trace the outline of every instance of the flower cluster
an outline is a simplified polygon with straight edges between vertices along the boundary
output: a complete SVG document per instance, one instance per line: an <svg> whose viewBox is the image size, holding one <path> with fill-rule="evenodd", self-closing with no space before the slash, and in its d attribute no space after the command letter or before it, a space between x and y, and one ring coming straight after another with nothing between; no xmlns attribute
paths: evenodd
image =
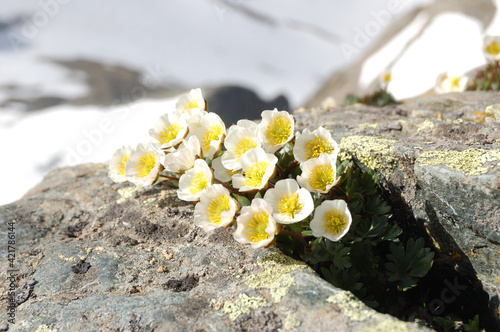
<svg viewBox="0 0 500 332"><path fill-rule="evenodd" d="M276 235L283 231L284 225L300 225L297 235L303 240L301 231L305 230L317 238L323 237L338 242L348 231L353 221L346 202L341 199L333 199L328 195L341 180L337 172L337 158L339 148L329 131L321 127L314 130L305 129L300 133L295 131L295 120L288 112L275 109L262 111L262 119L258 122L242 120L228 128L217 114L209 111L200 89L195 89L179 98L175 109L159 118L155 126L149 132L152 141L147 144L138 144L135 149L125 146L115 152L109 163L109 177L116 182L130 181L138 186L145 186L166 181L178 187L177 194L180 199L195 203L194 223L206 231L229 226L236 222L234 237L236 241L250 245L255 248L269 245L274 242Z"/></svg>
<svg viewBox="0 0 500 332"><path fill-rule="evenodd" d="M482 51L487 63L485 68L477 71L475 77L470 78L465 74L445 72L438 75L434 89L436 93L462 92L468 90L489 90L498 91L500 88L499 62L500 58L500 36L486 36L483 41Z"/></svg>

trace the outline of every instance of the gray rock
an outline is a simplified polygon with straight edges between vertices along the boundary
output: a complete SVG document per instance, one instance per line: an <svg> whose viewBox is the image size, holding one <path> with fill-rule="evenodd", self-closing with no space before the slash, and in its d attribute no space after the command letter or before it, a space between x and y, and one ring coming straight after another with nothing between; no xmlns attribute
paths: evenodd
<svg viewBox="0 0 500 332"><path fill-rule="evenodd" d="M272 249L253 250L234 241L231 228L210 233L196 232L193 223L193 205L177 200L175 191L166 187L157 187L140 190L128 184L113 184L107 177L107 168L99 163L55 170L20 200L0 208L0 220L15 221L16 247L15 267L19 270L18 284L22 289L25 280L36 280L30 296L16 308L16 324L9 324L9 331L259 331L307 331L324 330L351 331L355 330L378 331L412 331L427 330L413 323L402 322L391 316L379 313L367 307L349 293L338 289L320 278L304 264L289 258ZM8 267L6 260L1 260L0 277L5 280ZM7 223L2 222L0 229L5 235ZM0 283L0 292L5 293L6 283ZM7 245L3 240L0 248L4 253ZM89 263L90 267L84 271L82 263ZM6 304L7 298L1 298L3 308Z"/></svg>
<svg viewBox="0 0 500 332"><path fill-rule="evenodd" d="M360 166L374 168L379 175L380 183L392 207L397 220L408 230L413 229L416 235L422 228L428 233L436 248L440 264L446 264L469 282L479 292L483 290L487 293L489 312L499 330L500 261L500 94L491 92L469 92L465 93L416 98L399 105L380 108L358 105L328 109L303 109L296 113L297 125L301 127L315 127L322 125L329 129L347 156L352 156Z"/></svg>

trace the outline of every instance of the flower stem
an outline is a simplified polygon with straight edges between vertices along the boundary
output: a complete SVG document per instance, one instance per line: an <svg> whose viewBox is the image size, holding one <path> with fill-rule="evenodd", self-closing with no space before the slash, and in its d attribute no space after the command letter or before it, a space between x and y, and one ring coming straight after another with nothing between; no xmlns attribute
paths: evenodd
<svg viewBox="0 0 500 332"><path fill-rule="evenodd" d="M160 177L164 178L171 181L176 182L180 179L179 178L166 175L160 173L159 176Z"/></svg>
<svg viewBox="0 0 500 332"><path fill-rule="evenodd" d="M285 170L283 174L283 178L284 178L288 177L289 173L294 169L299 166L299 164L297 160L293 160L288 166Z"/></svg>
<svg viewBox="0 0 500 332"><path fill-rule="evenodd" d="M288 235L293 237L299 241L303 246L305 250L306 251L310 250L310 245L306 242L301 233L297 233L289 231L284 230L280 230L279 234Z"/></svg>
<svg viewBox="0 0 500 332"><path fill-rule="evenodd" d="M275 165L281 178L284 178L284 172L283 168L282 168L277 164Z"/></svg>

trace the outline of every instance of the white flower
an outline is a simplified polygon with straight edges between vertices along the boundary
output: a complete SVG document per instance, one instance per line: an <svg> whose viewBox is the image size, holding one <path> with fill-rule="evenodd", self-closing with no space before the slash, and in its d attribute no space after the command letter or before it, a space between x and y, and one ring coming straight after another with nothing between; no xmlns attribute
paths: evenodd
<svg viewBox="0 0 500 332"><path fill-rule="evenodd" d="M182 142L175 152L170 153L166 154L162 161L162 163L167 171L175 173L182 173L189 169L193 167L196 160L201 157L201 149L199 141L196 136L191 136L186 140Z"/></svg>
<svg viewBox="0 0 500 332"><path fill-rule="evenodd" d="M202 95L201 89L197 88L198 89L193 89L188 93L180 96L176 104L176 111L181 112L190 112L190 110L195 109L206 110L206 103Z"/></svg>
<svg viewBox="0 0 500 332"><path fill-rule="evenodd" d="M379 82L382 89L387 89L387 88L389 84L392 79L392 75L391 71L387 70L385 70L380 74L379 78Z"/></svg>
<svg viewBox="0 0 500 332"><path fill-rule="evenodd" d="M194 224L202 228L207 232L219 227L226 227L232 222L238 208L238 204L236 200L230 196L229 191L220 184L214 184L200 195L200 201L196 204L194 212Z"/></svg>
<svg viewBox="0 0 500 332"><path fill-rule="evenodd" d="M488 36L484 38L483 45L483 49L484 55L486 59L496 61L500 60L500 36Z"/></svg>
<svg viewBox="0 0 500 332"><path fill-rule="evenodd" d="M199 127L192 126L191 122L189 125L190 132L198 138L200 142L202 149L202 156L203 158L207 157L211 158L220 150L225 134L225 125L221 118L215 113L205 113L207 114L202 114L199 123Z"/></svg>
<svg viewBox="0 0 500 332"><path fill-rule="evenodd" d="M109 162L109 171L108 175L111 180L118 183L125 182L127 181L125 169L125 166L130 157L130 154L132 150L130 146L124 146L121 148L116 150Z"/></svg>
<svg viewBox="0 0 500 332"><path fill-rule="evenodd" d="M319 157L323 153L331 155L332 158L336 158L339 151L339 147L335 140L331 138L330 132L322 127L320 127L312 132L306 128L296 139L293 151L295 159L301 163L307 160Z"/></svg>
<svg viewBox="0 0 500 332"><path fill-rule="evenodd" d="M202 193L206 190L212 185L213 177L212 172L210 168L206 162L202 159L197 159L193 167L185 172L179 179L179 188L177 191L178 198L185 201L198 201Z"/></svg>
<svg viewBox="0 0 500 332"><path fill-rule="evenodd" d="M284 146L288 142L293 138L294 132L294 118L288 112L275 109L273 111L267 110L262 112L262 120L258 126L259 130L259 134L263 141L263 145L265 150L270 153L274 153Z"/></svg>
<svg viewBox="0 0 500 332"><path fill-rule="evenodd" d="M332 187L340 181L340 177L336 177L336 159L327 154L322 154L317 158L311 159L304 162L300 165L302 171L301 175L297 176L297 181L301 187L305 188L311 192L328 193Z"/></svg>
<svg viewBox="0 0 500 332"><path fill-rule="evenodd" d="M314 237L324 237L332 241L338 241L346 234L349 229L352 222L352 218L346 202L343 200L326 200L321 205L316 208L313 219L310 223L310 226Z"/></svg>
<svg viewBox="0 0 500 332"><path fill-rule="evenodd" d="M272 206L273 212L273 216L276 221L282 224L291 224L303 220L308 217L310 213L314 210L314 203L311 195L308 190L304 188L300 188L296 181L292 179L284 179L277 182L274 188L268 189L263 198Z"/></svg>
<svg viewBox="0 0 500 332"><path fill-rule="evenodd" d="M239 120L237 124L230 127L224 142L224 145L227 150L222 157L222 162L225 168L232 170L237 170L241 169L240 159L243 154L250 149L262 146L261 140L258 135L257 126L255 122L247 120Z"/></svg>
<svg viewBox="0 0 500 332"><path fill-rule="evenodd" d="M149 132L150 136L153 138L153 142L159 145L162 149L166 150L170 148L174 147L180 144L186 135L188 130L186 119L184 114L179 112L172 112L164 115L159 118L154 128L150 129Z"/></svg>
<svg viewBox="0 0 500 332"><path fill-rule="evenodd" d="M249 129L257 130L258 126L256 122L246 119L241 119L234 125L230 126L230 127L227 131L228 136L229 134L232 130L244 128Z"/></svg>
<svg viewBox="0 0 500 332"><path fill-rule="evenodd" d="M257 199L252 200L251 206L244 206L241 210L241 214L237 218L237 228L233 235L237 242L245 244L250 244L254 248L264 247L269 245L273 240L277 229L275 220L272 216L272 207L263 199Z"/></svg>
<svg viewBox="0 0 500 332"><path fill-rule="evenodd" d="M267 153L261 148L254 148L244 153L240 160L244 174L236 174L232 176L232 181L233 187L238 189L242 192L262 189L267 186L268 181L275 174L275 166L278 160L273 154Z"/></svg>
<svg viewBox="0 0 500 332"><path fill-rule="evenodd" d="M461 92L465 91L467 87L468 80L467 76L455 74L441 73L437 78L436 82L435 91L438 93Z"/></svg>
<svg viewBox="0 0 500 332"><path fill-rule="evenodd" d="M222 159L223 158L219 157L212 160L212 167L214 171L214 177L218 180L223 182L227 182L231 181L233 175L240 173L241 172L236 171L232 171L225 168L222 163Z"/></svg>
<svg viewBox="0 0 500 332"><path fill-rule="evenodd" d="M159 152L150 144L138 144L135 150L131 151L130 157L125 166L125 170L127 179L138 186L145 186L150 185L158 178L158 174L162 167L160 161L163 156L163 152Z"/></svg>

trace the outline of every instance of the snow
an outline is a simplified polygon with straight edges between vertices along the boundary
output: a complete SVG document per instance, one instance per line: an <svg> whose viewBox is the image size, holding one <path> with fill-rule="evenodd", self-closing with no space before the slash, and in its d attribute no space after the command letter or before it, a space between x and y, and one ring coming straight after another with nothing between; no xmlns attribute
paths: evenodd
<svg viewBox="0 0 500 332"><path fill-rule="evenodd" d="M59 166L67 166L90 162L105 162L110 159L115 150L126 144L134 147L139 143L144 143L150 140L148 130L153 127L160 116L174 109L177 98L160 101L142 100L126 105L121 105L111 109L103 110L95 106L78 107L62 106L54 107L47 111L28 114L22 121L16 122L12 127L3 128L0 132L0 140L4 157L0 169L4 190L0 191L0 202L8 202L15 198L21 197L27 190L40 181L43 175L49 170ZM7 161L16 161L15 166Z"/></svg>

